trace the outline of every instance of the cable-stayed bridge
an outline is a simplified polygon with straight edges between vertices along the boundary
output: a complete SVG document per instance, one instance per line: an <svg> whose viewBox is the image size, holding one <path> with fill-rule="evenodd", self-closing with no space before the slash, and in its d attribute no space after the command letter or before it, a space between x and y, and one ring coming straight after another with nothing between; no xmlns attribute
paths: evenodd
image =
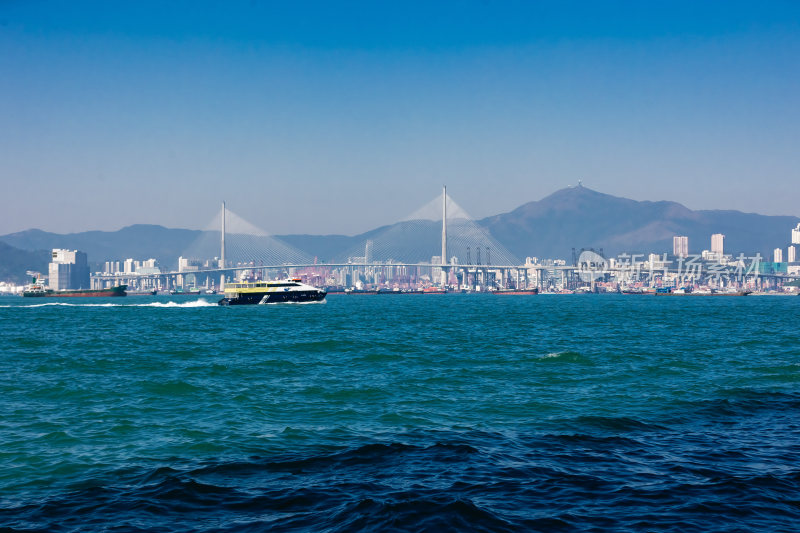
<svg viewBox="0 0 800 533"><path fill-rule="evenodd" d="M504 286L526 283L527 270L519 260L451 198L444 187L442 193L427 204L397 222L366 234L361 242L343 250L322 262L314 255L296 248L263 230L226 208L225 204L197 239L181 252L176 271L139 275L112 274L93 277L96 286L136 280L150 287L167 288L184 285L188 277L193 284L216 288L240 276L268 278L301 275L318 284L350 285L354 280L365 278L374 284L391 282L411 284L486 286L490 284Z"/></svg>

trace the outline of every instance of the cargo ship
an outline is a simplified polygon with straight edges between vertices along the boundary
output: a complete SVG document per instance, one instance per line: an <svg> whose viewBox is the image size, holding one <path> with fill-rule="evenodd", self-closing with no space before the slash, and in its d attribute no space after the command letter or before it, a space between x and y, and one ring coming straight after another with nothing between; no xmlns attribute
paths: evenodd
<svg viewBox="0 0 800 533"><path fill-rule="evenodd" d="M410 295L433 294L441 294L446 292L445 290L433 287L430 287L426 289L402 289L396 288L392 289L388 288L366 289L359 289L349 288L342 291L333 291L336 292L342 292L349 295L353 294L360 295Z"/></svg>
<svg viewBox="0 0 800 533"><path fill-rule="evenodd" d="M126 296L127 285L121 285L105 289L88 289L58 290L46 289L41 285L35 285L27 287L23 292L23 297L117 297Z"/></svg>
<svg viewBox="0 0 800 533"><path fill-rule="evenodd" d="M321 301L325 299L326 291L309 285L303 284L299 278L291 278L286 280L274 281L238 282L226 284L223 298L217 303L222 306L239 305L245 305L275 303L300 303Z"/></svg>
<svg viewBox="0 0 800 533"><path fill-rule="evenodd" d="M537 288L531 289L499 289L491 292L498 295L538 295L539 292Z"/></svg>
<svg viewBox="0 0 800 533"><path fill-rule="evenodd" d="M659 295L690 296L748 296L752 291L745 290L741 291L692 291L681 288L682 289L674 289L670 287L666 287L662 288L657 288L654 294Z"/></svg>
<svg viewBox="0 0 800 533"><path fill-rule="evenodd" d="M376 295L382 292L376 289L364 289L346 288L343 292L348 295L355 294L372 295Z"/></svg>

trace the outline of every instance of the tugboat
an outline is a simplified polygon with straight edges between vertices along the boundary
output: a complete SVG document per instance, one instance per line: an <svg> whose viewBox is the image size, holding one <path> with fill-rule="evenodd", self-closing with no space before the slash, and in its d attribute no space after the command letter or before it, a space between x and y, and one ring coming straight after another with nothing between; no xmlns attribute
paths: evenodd
<svg viewBox="0 0 800 533"><path fill-rule="evenodd" d="M327 292L309 285L301 283L300 278L290 278L285 280L273 281L237 282L225 284L224 297L217 303L222 306L237 305L245 305L275 303L299 303L321 301L325 299Z"/></svg>
<svg viewBox="0 0 800 533"><path fill-rule="evenodd" d="M177 290L173 290L168 294L173 295L200 295L201 293L200 289L193 289L179 290L175 289Z"/></svg>
<svg viewBox="0 0 800 533"><path fill-rule="evenodd" d="M26 285L22 294L23 297L43 297L46 295L47 291L44 286L44 284L40 282L34 277L31 284Z"/></svg>
<svg viewBox="0 0 800 533"><path fill-rule="evenodd" d="M422 291L423 294L446 294L448 289L441 287L430 286L425 288Z"/></svg>

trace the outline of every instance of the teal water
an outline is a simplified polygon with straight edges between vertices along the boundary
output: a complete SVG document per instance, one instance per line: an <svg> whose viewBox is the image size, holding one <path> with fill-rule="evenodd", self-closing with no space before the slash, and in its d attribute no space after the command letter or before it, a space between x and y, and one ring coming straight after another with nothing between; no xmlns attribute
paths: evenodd
<svg viewBox="0 0 800 533"><path fill-rule="evenodd" d="M676 297L573 295L508 296L450 295L329 296L326 304L217 307L211 297L150 297L60 302L0 297L0 529L82 531L115 528L122 530L483 530L487 531L631 529L670 530L792 529L800 517L800 297Z"/></svg>

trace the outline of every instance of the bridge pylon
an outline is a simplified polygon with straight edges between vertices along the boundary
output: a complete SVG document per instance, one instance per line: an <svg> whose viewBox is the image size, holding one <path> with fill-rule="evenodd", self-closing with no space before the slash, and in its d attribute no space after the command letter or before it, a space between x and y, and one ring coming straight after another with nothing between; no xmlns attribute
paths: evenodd
<svg viewBox="0 0 800 533"><path fill-rule="evenodd" d="M442 202L442 244L441 259L442 269L441 282L442 288L446 286L448 281L447 256L447 197L446 186L443 185Z"/></svg>

